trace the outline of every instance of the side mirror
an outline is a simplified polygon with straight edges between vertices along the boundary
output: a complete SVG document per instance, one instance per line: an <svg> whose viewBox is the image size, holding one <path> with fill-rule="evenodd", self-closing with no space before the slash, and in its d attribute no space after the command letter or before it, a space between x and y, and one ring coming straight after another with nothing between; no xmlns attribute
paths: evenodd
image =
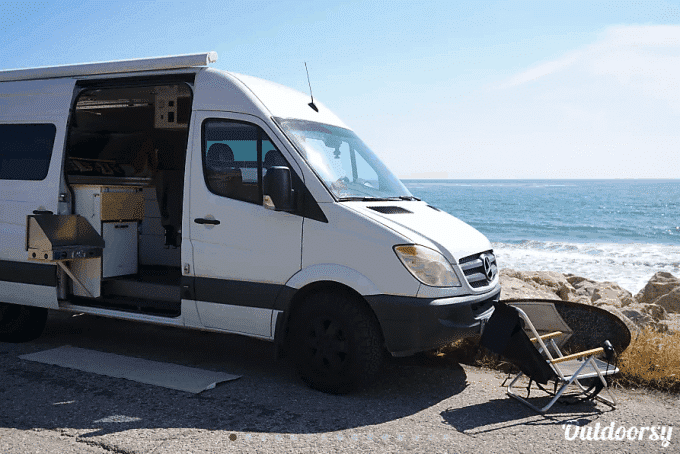
<svg viewBox="0 0 680 454"><path fill-rule="evenodd" d="M267 170L263 180L264 204L265 208L277 211L285 211L290 212L294 210L291 172L288 167L278 166L273 166Z"/></svg>

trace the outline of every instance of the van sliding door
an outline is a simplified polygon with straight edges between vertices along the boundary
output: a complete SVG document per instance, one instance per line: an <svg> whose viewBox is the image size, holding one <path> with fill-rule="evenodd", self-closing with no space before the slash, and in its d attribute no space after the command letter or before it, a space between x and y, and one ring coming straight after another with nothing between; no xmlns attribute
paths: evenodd
<svg viewBox="0 0 680 454"><path fill-rule="evenodd" d="M62 214L66 209L66 204L60 202L63 151L68 114L72 99L75 80L57 80L10 82L0 84L0 301L10 303L53 308L58 308L56 289L57 281L56 266L52 264L29 262L26 247L27 216L38 213Z"/></svg>

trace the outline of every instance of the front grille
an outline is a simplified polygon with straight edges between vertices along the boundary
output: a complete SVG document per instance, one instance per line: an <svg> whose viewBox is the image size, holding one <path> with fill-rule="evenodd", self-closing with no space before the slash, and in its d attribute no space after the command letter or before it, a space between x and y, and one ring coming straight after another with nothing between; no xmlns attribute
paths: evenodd
<svg viewBox="0 0 680 454"><path fill-rule="evenodd" d="M459 264L464 274L469 285L473 288L480 288L490 285L498 272L496 260L495 256L492 251L485 251L485 252L466 257L459 260ZM485 268L485 260L489 264Z"/></svg>

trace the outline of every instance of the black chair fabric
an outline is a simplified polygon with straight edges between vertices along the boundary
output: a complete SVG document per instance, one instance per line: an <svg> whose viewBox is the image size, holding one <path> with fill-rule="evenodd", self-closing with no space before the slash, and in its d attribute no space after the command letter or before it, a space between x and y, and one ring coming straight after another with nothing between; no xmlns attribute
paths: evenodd
<svg viewBox="0 0 680 454"><path fill-rule="evenodd" d="M501 302L497 302L492 316L485 325L480 344L491 351L501 356L516 366L526 375L538 383L545 384L550 380L557 377L556 373L550 366L524 331L520 316L516 309Z"/></svg>

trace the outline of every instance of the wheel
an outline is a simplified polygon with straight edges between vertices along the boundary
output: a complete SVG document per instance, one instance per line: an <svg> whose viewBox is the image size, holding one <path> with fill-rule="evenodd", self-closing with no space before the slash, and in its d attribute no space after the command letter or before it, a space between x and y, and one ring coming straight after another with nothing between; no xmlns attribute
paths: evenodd
<svg viewBox="0 0 680 454"><path fill-rule="evenodd" d="M10 342L14 343L30 341L37 338L41 335L47 320L48 310L44 308L26 306L4 303L0 303L0 342Z"/></svg>
<svg viewBox="0 0 680 454"><path fill-rule="evenodd" d="M345 295L333 293L317 293L309 296L293 315L291 326L291 354L301 378L312 388L332 394L343 394L349 392L366 383L377 373L381 366L383 358L382 336L375 320L355 299Z"/></svg>

